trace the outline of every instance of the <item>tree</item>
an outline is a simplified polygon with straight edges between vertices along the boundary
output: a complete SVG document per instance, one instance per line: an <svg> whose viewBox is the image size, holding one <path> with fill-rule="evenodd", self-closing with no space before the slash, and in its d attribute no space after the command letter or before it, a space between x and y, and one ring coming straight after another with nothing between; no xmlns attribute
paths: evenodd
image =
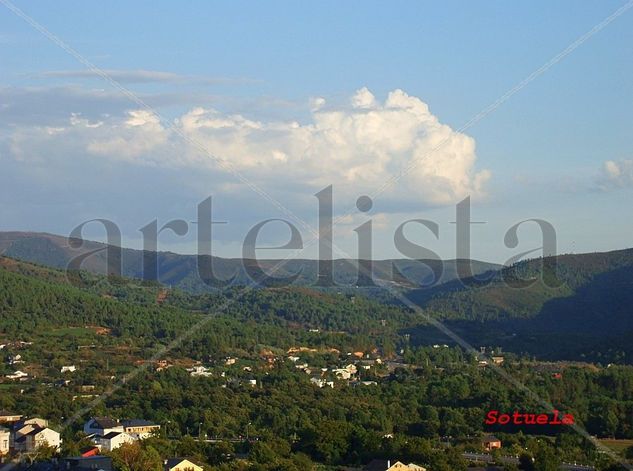
<svg viewBox="0 0 633 471"><path fill-rule="evenodd" d="M123 471L162 471L162 460L159 453L155 449L151 447L144 449L140 443L136 442L132 443L127 443L112 451L111 455L116 466Z"/></svg>

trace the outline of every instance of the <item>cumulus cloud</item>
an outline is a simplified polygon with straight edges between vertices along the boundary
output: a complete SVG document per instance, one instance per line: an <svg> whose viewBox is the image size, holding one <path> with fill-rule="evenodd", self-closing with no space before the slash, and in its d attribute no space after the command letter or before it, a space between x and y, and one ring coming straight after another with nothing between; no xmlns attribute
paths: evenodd
<svg viewBox="0 0 633 471"><path fill-rule="evenodd" d="M206 175L215 182L234 182L227 166L266 190L275 191L282 188L306 195L333 183L336 192L351 195L372 194L390 178L405 169L411 170L400 180L386 190L385 197L423 205L449 205L468 195L476 197L484 194L490 171L476 169L476 147L474 139L440 122L423 101L400 90L393 91L381 102L365 87L351 97L346 107L326 107L324 98L311 99L309 118L306 122L259 120L206 107L195 107L170 123L161 122L155 114L145 111L133 110L121 115L89 120L75 114L64 126L56 126L52 132L41 126L21 131L22 139L12 138L13 155L45 157L46 150L56 146L67 146L72 139L74 149L70 152L101 159L130 160L134 163L190 171L197 176ZM227 162L222 165L208 155L203 149Z"/></svg>
<svg viewBox="0 0 633 471"><path fill-rule="evenodd" d="M608 190L606 189L629 187L633 186L633 159L625 159L617 161L609 160L604 162L602 175L600 179L600 184L603 189Z"/></svg>

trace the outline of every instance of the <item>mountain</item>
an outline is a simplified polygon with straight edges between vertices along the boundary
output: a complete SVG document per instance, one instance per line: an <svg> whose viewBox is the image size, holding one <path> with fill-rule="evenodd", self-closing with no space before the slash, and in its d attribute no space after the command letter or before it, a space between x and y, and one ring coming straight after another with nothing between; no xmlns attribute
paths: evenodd
<svg viewBox="0 0 633 471"><path fill-rule="evenodd" d="M445 321L451 328L478 345L499 345L528 352L549 352L554 357L574 357L593 354L593 358L609 350L616 355L633 354L630 340L633 336L633 248L603 253L571 254L525 261L493 273L485 280L474 277L461 282L453 281L427 289L415 289L408 292L407 296L432 315Z"/></svg>
<svg viewBox="0 0 633 471"><path fill-rule="evenodd" d="M391 259L374 261L374 270L377 280L390 282L394 286L405 290L435 283L435 273L442 273L438 282L445 283L453 280L470 265L473 274L478 275L498 270L500 265L478 261L454 260L426 260ZM68 238L51 234L26 232L0 232L0 254L13 258L64 270L77 255L108 247L102 243L86 241L80 251L69 246ZM193 255L183 255L170 252L158 252L156 256L160 283L193 292L204 292L210 289L198 276L197 257ZM234 285L248 285L254 283L245 270L254 262L237 258L212 257L214 275L222 281L235 276ZM274 273L274 277L287 277L298 274L295 285L302 286L314 286L318 278L318 261L306 259L294 259L286 262ZM358 273L356 260L338 259L333 261L333 277L337 285L336 290L355 289ZM145 251L124 248L120 251L121 275L125 277L144 279L143 260ZM106 251L102 250L85 259L81 267L88 272L102 274L106 273ZM261 260L260 264L264 270L273 270L281 260ZM378 295L382 290L378 288L363 288L364 292ZM398 268L394 274L393 266Z"/></svg>

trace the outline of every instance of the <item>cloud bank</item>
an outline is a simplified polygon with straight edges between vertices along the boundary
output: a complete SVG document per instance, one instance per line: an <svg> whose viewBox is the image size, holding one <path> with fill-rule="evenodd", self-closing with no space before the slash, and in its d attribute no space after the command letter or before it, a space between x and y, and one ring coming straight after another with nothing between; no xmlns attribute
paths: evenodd
<svg viewBox="0 0 633 471"><path fill-rule="evenodd" d="M80 108L62 123L21 124L4 130L2 139L8 152L4 157L44 169L64 168L65 179L86 177L66 173L73 162L115 165L119 173L132 172L142 178L142 168L162 169L166 172L177 170L179 174L191 174L197 186L202 179L225 192L245 193L251 191L230 173L236 172L268 192L310 196L325 186L333 184L337 193L352 196L372 194L394 175L411 165L411 171L385 192L384 197L421 207L450 205L467 196L482 197L491 172L476 169L476 147L474 139L440 122L423 101L400 90L391 91L384 101L380 101L365 87L355 93L344 106L329 106L323 97L310 100L310 114L306 121L262 121L205 107L195 107L169 122L162 121L151 111L132 109L123 113L85 116ZM209 186L192 190L199 194L209 191ZM229 165L220 165L209 154L224 160Z"/></svg>

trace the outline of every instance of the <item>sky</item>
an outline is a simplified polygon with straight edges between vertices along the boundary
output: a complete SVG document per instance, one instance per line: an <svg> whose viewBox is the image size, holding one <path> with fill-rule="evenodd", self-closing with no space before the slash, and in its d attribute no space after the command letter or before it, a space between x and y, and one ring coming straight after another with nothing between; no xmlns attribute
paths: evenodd
<svg viewBox="0 0 633 471"><path fill-rule="evenodd" d="M317 258L318 199L313 195L332 184L335 217L334 258L350 258L358 255L357 227L371 220L374 258L401 257L393 236L404 222L406 238L446 258L456 258L456 204L470 197L472 221L470 251L471 257L501 263L542 245L537 223L522 224L517 245L509 248L504 241L507 230L523 220L542 219L555 227L558 253L601 251L632 247L633 218L629 215L633 178L633 7L601 27L602 22L627 3L622 1L446 2L281 2L119 2L71 1L60 3L1 0L0 13L0 230L32 230L66 235L83 222L103 217L120 227L125 246L142 248L141 229L156 219L160 226L178 218L188 222L189 232L184 236L163 232L159 249L194 253L197 205L211 195L214 208L213 248L216 255L239 257L248 230L266 219L284 219L296 226L304 242L300 258ZM291 232L285 222L273 221L263 227L257 245L272 247L285 245ZM372 210L363 213L354 205L361 194L373 198ZM96 223L86 225L87 238L102 239L103 229ZM289 251L264 249L261 256L283 258ZM417 218L437 223L437 234L415 222ZM559 60L551 60L574 44ZM580 44L574 42L593 30Z"/></svg>

